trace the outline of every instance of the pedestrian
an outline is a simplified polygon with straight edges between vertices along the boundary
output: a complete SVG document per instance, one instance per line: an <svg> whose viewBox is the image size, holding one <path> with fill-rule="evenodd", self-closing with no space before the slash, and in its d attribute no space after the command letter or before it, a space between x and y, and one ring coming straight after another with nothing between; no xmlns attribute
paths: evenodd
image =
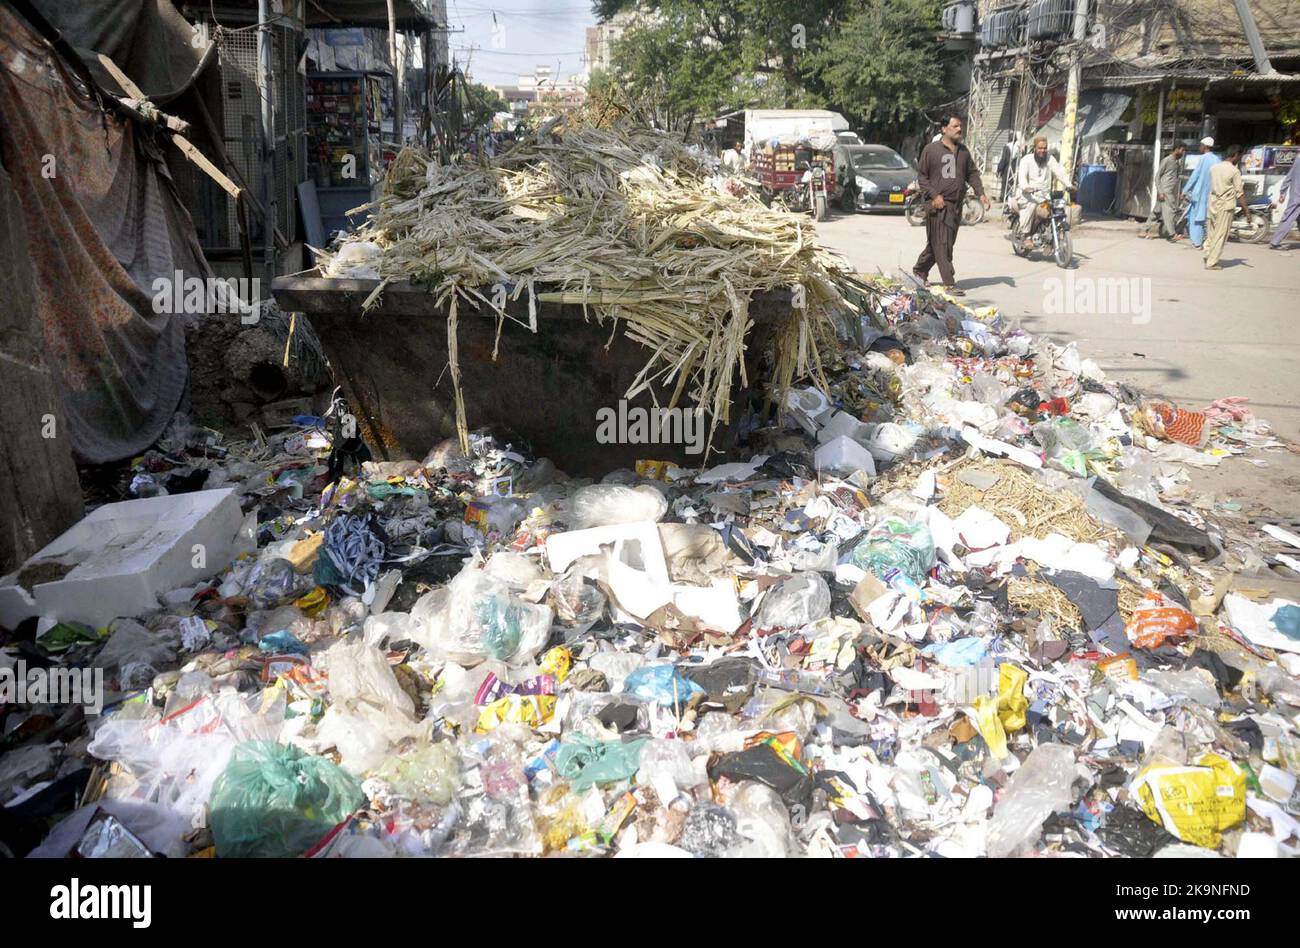
<svg viewBox="0 0 1300 948"><path fill-rule="evenodd" d="M1012 130L1002 150L998 165L996 170L1001 184L1001 195L1004 202L1010 198L1014 189L1018 166L1021 157L1019 131Z"/></svg>
<svg viewBox="0 0 1300 948"><path fill-rule="evenodd" d="M956 287L952 253L961 219L962 206L968 183L986 210L991 206L972 155L962 143L962 119L955 114L944 117L938 141L933 141L923 149L918 166L918 185L923 199L928 201L925 225L927 242L913 269L913 274L925 285L933 267L937 264L944 287L952 295L961 296L965 293Z"/></svg>
<svg viewBox="0 0 1300 948"><path fill-rule="evenodd" d="M1269 243L1271 249L1280 250L1282 241L1300 217L1300 161L1293 163L1290 171L1283 181L1279 193L1279 201L1283 202L1284 210L1277 228L1271 237Z"/></svg>
<svg viewBox="0 0 1300 948"><path fill-rule="evenodd" d="M1225 158L1211 168L1208 175L1209 185L1209 195L1207 207L1207 232L1204 243L1204 253L1205 269L1221 270L1219 261L1230 230L1236 206L1248 211L1244 187L1238 166L1241 154L1241 148L1235 145L1228 149Z"/></svg>
<svg viewBox="0 0 1300 948"><path fill-rule="evenodd" d="M1183 189L1183 193L1188 196L1190 201L1188 214L1189 228L1189 236L1192 246L1201 249L1204 243L1205 238L1209 190L1209 170L1220 162L1219 156L1213 151L1214 139L1207 136L1200 141L1201 157Z"/></svg>
<svg viewBox="0 0 1300 948"><path fill-rule="evenodd" d="M1156 199L1144 226L1143 237L1148 238L1163 236L1172 241L1181 240L1181 235L1177 233L1176 217L1181 175L1186 149L1183 142L1176 142L1169 154L1159 164L1156 179ZM1151 233L1154 225L1157 233Z"/></svg>

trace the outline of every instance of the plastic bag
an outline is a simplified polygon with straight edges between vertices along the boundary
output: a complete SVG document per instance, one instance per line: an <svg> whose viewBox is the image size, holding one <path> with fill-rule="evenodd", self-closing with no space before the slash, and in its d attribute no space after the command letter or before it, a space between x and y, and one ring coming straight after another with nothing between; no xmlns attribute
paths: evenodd
<svg viewBox="0 0 1300 948"><path fill-rule="evenodd" d="M153 632L132 619L121 619L110 624L110 637L93 662L93 667L118 670L119 683L124 690L134 687L146 687L154 676L176 664L178 651L181 642L179 633L173 629L163 628Z"/></svg>
<svg viewBox="0 0 1300 948"><path fill-rule="evenodd" d="M1158 493L1153 485L1156 477L1156 471L1152 454L1147 450L1130 445L1124 448L1120 457L1120 469L1115 478L1114 485L1124 494L1151 503L1158 503Z"/></svg>
<svg viewBox="0 0 1300 948"><path fill-rule="evenodd" d="M736 817L727 809L710 802L697 802L688 813L679 842L681 848L699 857L720 858L738 854L733 851L744 842L737 830Z"/></svg>
<svg viewBox="0 0 1300 948"><path fill-rule="evenodd" d="M853 550L849 561L860 568L869 570L882 580L892 570L897 569L918 585L923 584L927 575L937 562L933 540L927 526L920 522L908 522L890 517L875 526L869 531L866 539Z"/></svg>
<svg viewBox="0 0 1300 948"><path fill-rule="evenodd" d="M639 668L627 675L623 685L623 691L632 694L645 701L678 708L683 708L693 695L706 693L699 685L681 675L676 666L667 664Z"/></svg>
<svg viewBox="0 0 1300 948"><path fill-rule="evenodd" d="M1124 631L1135 648L1154 649L1166 643L1182 639L1198 629L1198 623L1194 615L1180 604L1157 592L1148 592L1134 611Z"/></svg>
<svg viewBox="0 0 1300 948"><path fill-rule="evenodd" d="M555 579L551 584L548 600L554 607L557 619L565 625L571 627L571 637L566 634L570 641L586 632L603 617L608 599L594 582L588 581L579 569L571 568L562 576Z"/></svg>
<svg viewBox="0 0 1300 948"><path fill-rule="evenodd" d="M515 665L531 660L549 638L552 614L549 606L532 604L513 595L508 584L470 565L454 578L443 596L436 591L421 598L412 609L411 637L437 657L464 665L473 665L487 658L501 659Z"/></svg>
<svg viewBox="0 0 1300 948"><path fill-rule="evenodd" d="M1034 437L1043 448L1047 459L1063 470L1077 477L1087 476L1087 453L1094 448L1093 435L1088 427L1070 418L1055 417L1035 425L1033 429Z"/></svg>
<svg viewBox="0 0 1300 948"><path fill-rule="evenodd" d="M530 584L543 578L542 571L534 559L523 554L505 550L501 550L494 553L483 569L484 574L494 577L509 585L512 590L519 591L527 589Z"/></svg>
<svg viewBox="0 0 1300 948"><path fill-rule="evenodd" d="M705 781L708 777L702 770L698 771L692 766L690 753L682 739L656 739L645 745L641 751L637 780L638 784L658 786L665 780L670 780L678 789L687 789Z"/></svg>
<svg viewBox="0 0 1300 948"><path fill-rule="evenodd" d="M384 612L366 617L363 626L363 640L369 646L381 647L385 642L396 642L409 639L412 621L409 613L395 612Z"/></svg>
<svg viewBox="0 0 1300 948"><path fill-rule="evenodd" d="M292 563L286 559L274 557L259 561L248 577L245 590L253 606L258 609L273 609L288 603L308 590L310 584L295 571Z"/></svg>
<svg viewBox="0 0 1300 948"><path fill-rule="evenodd" d="M647 485L632 487L616 484L598 484L578 489L573 496L570 507L570 518L575 529L579 529L644 521L660 521L667 511L667 501L659 490Z"/></svg>
<svg viewBox="0 0 1300 948"><path fill-rule="evenodd" d="M1221 841L1221 833L1245 820L1245 772L1232 761L1213 753L1201 756L1194 766L1174 766L1156 765L1143 769L1135 782L1138 799L1146 815L1182 841L1216 849Z"/></svg>
<svg viewBox="0 0 1300 948"><path fill-rule="evenodd" d="M1069 745L1051 743L1038 746L1011 777L1003 794L997 803L987 829L986 846L988 857L1004 858L1037 839L1044 820L1053 813L1067 809L1072 801L1072 786L1075 775L1075 752Z"/></svg>
<svg viewBox="0 0 1300 948"><path fill-rule="evenodd" d="M785 858L794 850L795 843L791 829L789 812L776 790L756 781L743 781L728 802L728 809L735 815L737 832L746 841L746 850L742 855L761 858Z"/></svg>
<svg viewBox="0 0 1300 948"><path fill-rule="evenodd" d="M225 768L235 747L242 741L275 739L283 723L285 707L283 694L268 702L259 694L246 695L227 689L193 699L177 710L163 715L151 707L144 707L136 717L127 716L138 710L130 705L108 716L96 730L87 750L94 758L119 764L128 779L110 783L105 797L129 803L151 802L175 814L178 821L189 825L200 825L215 782Z"/></svg>
<svg viewBox="0 0 1300 948"><path fill-rule="evenodd" d="M776 628L796 629L829 615L831 603L830 590L824 578L818 572L801 572L784 580L766 593L753 620L758 629Z"/></svg>
<svg viewBox="0 0 1300 948"><path fill-rule="evenodd" d="M435 743L422 743L410 751L389 759L375 772L375 778L385 783L397 797L408 800L446 805L452 801L460 784L460 759L454 742L443 741Z"/></svg>
<svg viewBox="0 0 1300 948"><path fill-rule="evenodd" d="M446 853L459 856L475 856L542 853L542 842L536 827L527 778L520 753L514 744L495 735L489 735L472 743L465 751L461 791L453 805L457 811L457 820L446 846Z"/></svg>
<svg viewBox="0 0 1300 948"><path fill-rule="evenodd" d="M358 780L325 758L306 755L300 749L267 741L240 743L213 787L209 822L219 857L260 857L279 858L300 856L367 801Z"/></svg>
<svg viewBox="0 0 1300 948"><path fill-rule="evenodd" d="M1204 669L1191 668L1181 671L1149 671L1143 674L1142 679L1172 698L1183 697L1187 699L1193 704L1210 709L1217 708L1220 698L1212 675Z"/></svg>
<svg viewBox="0 0 1300 948"><path fill-rule="evenodd" d="M632 777L638 770L642 749L647 742L644 738L626 742L618 741L597 741L583 735L575 735L561 744L555 759L555 769L560 776L571 781L573 789L580 792L593 785L617 782Z"/></svg>
<svg viewBox="0 0 1300 948"><path fill-rule="evenodd" d="M994 757L1001 759L1007 757L1006 733L1017 731L1025 727L1028 701L1024 694L1024 688L1029 676L1023 669L1005 662L999 668L999 692L996 698L982 696L974 701L978 727Z"/></svg>
<svg viewBox="0 0 1300 948"><path fill-rule="evenodd" d="M335 644L321 656L321 665L329 675L331 699L335 706L349 704L359 700L381 707L394 709L409 715L414 715L414 706L410 697L401 688L392 669L384 655L378 648L359 642L342 641Z"/></svg>

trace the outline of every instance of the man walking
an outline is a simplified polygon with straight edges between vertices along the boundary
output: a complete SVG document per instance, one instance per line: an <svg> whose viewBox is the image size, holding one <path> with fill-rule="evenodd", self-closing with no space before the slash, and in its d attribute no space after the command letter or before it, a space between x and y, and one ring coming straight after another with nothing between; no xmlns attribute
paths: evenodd
<svg viewBox="0 0 1300 948"><path fill-rule="evenodd" d="M931 270L937 263L944 288L955 297L965 295L955 284L952 253L961 219L962 204L968 184L973 189L986 210L991 206L972 156L962 142L962 121L957 115L949 115L943 122L939 139L930 143L923 149L918 166L918 184L923 198L928 201L925 225L927 244L914 265L913 273L924 285Z"/></svg>
<svg viewBox="0 0 1300 948"><path fill-rule="evenodd" d="M1161 162L1158 168L1156 179L1156 198L1149 216L1145 223L1142 236L1149 239L1158 236L1163 236L1172 241L1181 240L1181 235L1176 232L1176 214L1180 189L1179 185L1184 158L1186 152L1184 142L1175 142L1171 151ZM1159 224L1156 228L1157 233L1152 233L1153 226Z"/></svg>
<svg viewBox="0 0 1300 948"><path fill-rule="evenodd" d="M1190 241L1195 248L1202 249L1205 239L1206 225L1209 194L1209 171L1220 162L1219 156L1213 152L1214 140L1209 136L1200 141L1201 156L1182 192L1190 198L1188 216Z"/></svg>
<svg viewBox="0 0 1300 948"><path fill-rule="evenodd" d="M1211 168L1208 176L1209 186L1207 232L1204 244L1205 269L1221 270L1219 261L1230 230L1235 209L1237 205L1248 211L1244 187L1238 165L1242 149L1235 145L1229 149L1225 158Z"/></svg>
<svg viewBox="0 0 1300 948"><path fill-rule="evenodd" d="M1282 240L1290 231L1300 217L1300 160L1292 164L1290 171L1282 183L1279 193L1279 198L1285 208L1277 228L1269 241L1270 249L1280 250Z"/></svg>

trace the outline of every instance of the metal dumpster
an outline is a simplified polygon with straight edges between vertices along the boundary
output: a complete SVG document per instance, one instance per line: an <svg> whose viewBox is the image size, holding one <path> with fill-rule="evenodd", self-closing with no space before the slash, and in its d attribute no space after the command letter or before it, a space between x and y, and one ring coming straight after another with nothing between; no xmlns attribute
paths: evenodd
<svg viewBox="0 0 1300 948"><path fill-rule="evenodd" d="M711 457L687 453L685 444L599 443L597 412L606 408L614 410L650 356L650 350L626 338L606 320L602 326L581 305L537 303L537 333L507 318L496 346L498 315L488 307L459 306L457 344L468 427L488 427L518 438L571 475L596 475L646 459L661 459L696 466L716 461L732 444L745 401L771 376L771 337L791 314L791 293L785 291L762 294L751 301L745 360L749 390L741 390L737 374L731 425L718 428ZM426 288L405 282L390 283L371 312L362 314L362 304L380 281L324 278L313 270L274 279L271 292L284 310L305 313L318 335L358 421L359 430L378 458L391 459L422 458L434 444L455 434L454 393L448 365L447 315ZM506 312L528 324L527 294L506 304ZM649 392L642 392L628 407L653 407ZM672 387L655 387L660 406L669 404Z"/></svg>

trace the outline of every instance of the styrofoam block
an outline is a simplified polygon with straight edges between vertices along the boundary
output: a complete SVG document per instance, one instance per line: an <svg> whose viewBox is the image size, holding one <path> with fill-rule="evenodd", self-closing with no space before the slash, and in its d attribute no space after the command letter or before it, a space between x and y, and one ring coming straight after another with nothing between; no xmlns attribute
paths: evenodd
<svg viewBox="0 0 1300 948"><path fill-rule="evenodd" d="M613 556L615 560L635 569L648 573L653 582L667 586L670 582L667 564L657 525L653 520L563 532L550 535L545 542L546 553L550 567L555 574L563 573L573 561L583 556L600 553L601 547L613 545Z"/></svg>
<svg viewBox="0 0 1300 948"><path fill-rule="evenodd" d="M120 616L137 616L158 608L160 594L207 579L228 565L235 552L235 539L243 518L234 488L227 488L119 502L100 507L30 558L19 570L0 580L0 623L12 628L23 619L37 615L101 626ZM35 585L30 591L17 585L18 578L27 567L47 561L75 566L59 580Z"/></svg>
<svg viewBox="0 0 1300 948"><path fill-rule="evenodd" d="M817 469L836 474L848 475L860 470L872 476L876 473L873 457L867 449L849 437L840 436L824 444L816 451L814 458Z"/></svg>

